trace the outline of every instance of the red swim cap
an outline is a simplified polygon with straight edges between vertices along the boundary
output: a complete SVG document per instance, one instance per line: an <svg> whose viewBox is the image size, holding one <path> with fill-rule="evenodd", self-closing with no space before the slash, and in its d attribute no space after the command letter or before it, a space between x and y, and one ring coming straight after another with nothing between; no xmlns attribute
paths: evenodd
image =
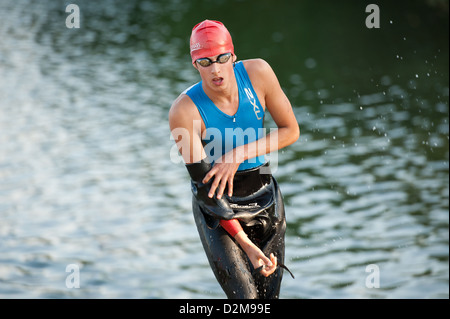
<svg viewBox="0 0 450 319"><path fill-rule="evenodd" d="M193 65L197 59L201 58L210 57L224 53L231 52L234 56L234 48L231 36L224 24L218 21L210 20L205 20L195 25L191 33L190 44L190 52Z"/></svg>

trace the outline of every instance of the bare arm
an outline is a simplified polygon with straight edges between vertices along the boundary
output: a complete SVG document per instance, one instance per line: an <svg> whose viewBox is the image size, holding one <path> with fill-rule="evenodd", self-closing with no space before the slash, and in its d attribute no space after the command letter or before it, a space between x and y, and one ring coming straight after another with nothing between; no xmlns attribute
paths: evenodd
<svg viewBox="0 0 450 319"><path fill-rule="evenodd" d="M180 95L173 104L169 112L169 123L172 135L183 159L186 164L195 163L207 157L201 141L202 122L201 117L191 99L185 95Z"/></svg>
<svg viewBox="0 0 450 319"><path fill-rule="evenodd" d="M256 60L252 60L253 64L249 64L249 73L252 81L262 94L262 103L266 105L266 109L268 110L277 126L277 129L271 132L264 137L252 143L238 147L236 152L242 154L237 158L243 158L244 160L273 152L283 148L295 142L298 138L300 133L298 124L289 101L282 89L276 76L269 64L263 60L260 59Z"/></svg>
<svg viewBox="0 0 450 319"><path fill-rule="evenodd" d="M261 103L265 105L277 126L277 129L272 131L267 135L251 143L237 147L230 152L224 155L221 163L217 163L209 173L205 177L204 182L208 182L215 175L214 181L211 187L210 196L211 198L215 191L218 187L217 196L220 198L223 194L225 188L228 182L229 196L232 196L232 181L235 174L240 163L248 159L273 152L285 147L295 142L299 136L299 127L292 109L291 104L281 88L276 76L268 63L261 59L245 61L245 66Z"/></svg>

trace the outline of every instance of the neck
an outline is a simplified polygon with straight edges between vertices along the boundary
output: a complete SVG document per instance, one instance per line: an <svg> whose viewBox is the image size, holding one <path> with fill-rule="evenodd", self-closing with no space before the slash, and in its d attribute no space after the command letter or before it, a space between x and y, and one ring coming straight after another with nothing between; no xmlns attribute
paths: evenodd
<svg viewBox="0 0 450 319"><path fill-rule="evenodd" d="M239 96L237 82L235 78L236 77L232 77L226 86L216 88L203 85L204 91L213 102L217 106L221 108L226 108L227 109L234 106L237 106L239 100Z"/></svg>

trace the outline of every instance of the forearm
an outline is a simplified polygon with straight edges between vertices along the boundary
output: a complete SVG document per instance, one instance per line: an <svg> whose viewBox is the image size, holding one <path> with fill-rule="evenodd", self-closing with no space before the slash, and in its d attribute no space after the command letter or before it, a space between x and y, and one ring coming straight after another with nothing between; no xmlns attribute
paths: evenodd
<svg viewBox="0 0 450 319"><path fill-rule="evenodd" d="M248 252L248 249L253 248L254 244L251 241L247 236L242 227L237 219L233 219L229 220L222 220L220 221L220 225L235 239L244 251Z"/></svg>
<svg viewBox="0 0 450 319"><path fill-rule="evenodd" d="M243 250L249 255L249 251L256 248L255 244L249 239L246 233L242 230L235 235L234 238Z"/></svg>
<svg viewBox="0 0 450 319"><path fill-rule="evenodd" d="M299 134L299 130L298 126L294 127L283 127L273 130L268 134L261 138L251 143L239 146L234 149L235 155L237 161L242 162L249 159L271 153L283 148L295 142L298 138Z"/></svg>

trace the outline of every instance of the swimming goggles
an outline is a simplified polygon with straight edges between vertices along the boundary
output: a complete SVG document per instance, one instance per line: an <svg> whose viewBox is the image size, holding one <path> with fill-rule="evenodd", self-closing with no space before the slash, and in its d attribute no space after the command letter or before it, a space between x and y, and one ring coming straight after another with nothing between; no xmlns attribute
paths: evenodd
<svg viewBox="0 0 450 319"><path fill-rule="evenodd" d="M232 53L228 52L230 53L225 53L218 56L215 62L208 58L201 58L196 60L196 61L199 65L203 67L207 67L213 64L214 63L218 63L223 64L227 62L229 62L228 61L232 55Z"/></svg>

